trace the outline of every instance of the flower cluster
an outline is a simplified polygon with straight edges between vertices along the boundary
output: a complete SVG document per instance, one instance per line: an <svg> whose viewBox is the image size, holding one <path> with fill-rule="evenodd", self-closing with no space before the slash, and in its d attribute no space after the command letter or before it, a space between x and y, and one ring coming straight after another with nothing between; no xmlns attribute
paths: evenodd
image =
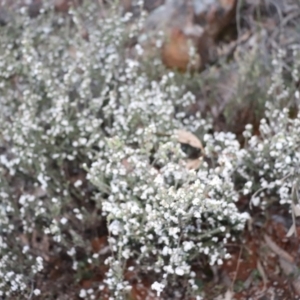
<svg viewBox="0 0 300 300"><path fill-rule="evenodd" d="M68 16L57 13L46 2L36 19L29 19L25 8L14 14L14 21L1 28L0 63L1 146L0 161L1 180L0 189L1 199L0 210L1 218L0 271L2 275L0 280L1 292L8 297L14 295L30 295L37 277L45 265L51 263L51 258L61 252L69 253L75 247L90 249L89 242L81 237L79 233L93 225L89 215L93 203L89 200L94 188L87 183L82 165L91 161L97 152L103 151L105 136L118 131L124 124L117 110L126 107L128 91L124 91L124 103L117 108L120 94L137 66L130 60L123 60L124 51L123 47L125 32L127 38L130 33L127 27L128 17L120 18L117 7L112 7L105 19L98 19L99 5L94 2L70 11ZM82 29L85 25L89 30L89 41L82 39ZM119 122L114 128L108 125L115 116ZM75 270L78 264L77 259L70 255ZM132 115L129 121L136 125L136 116Z"/></svg>
<svg viewBox="0 0 300 300"><path fill-rule="evenodd" d="M111 155L105 158L100 158L92 164L89 174L90 179L96 186L100 178L108 178L109 190L109 195L106 199L102 193L98 193L97 200L101 202L103 215L107 217L109 223L108 227L111 234L109 241L112 249L121 261L127 261L133 259L135 263L134 267L139 272L153 273L165 286L172 285L172 279L176 276L188 280L191 288L197 290L197 286L194 279L195 275L191 268L193 260L201 254L208 255L210 264L222 264L224 258L228 257L225 246L228 241L235 239L234 232L243 229L244 224L248 217L248 213L240 213L234 203L238 200L238 194L235 190L232 175L238 161L239 145L234 135L223 133L205 136L206 144L205 150L208 155L214 152L217 156L214 162L215 168L204 161L197 171L187 170L185 160L186 155L182 151L179 143L171 138L159 138L156 128L151 126L140 130L141 134L137 136L137 148L129 147L126 142L118 137L112 137L107 141ZM152 149L157 149L151 162L150 158ZM110 279L111 288L119 283ZM106 263L111 263L111 259Z"/></svg>
<svg viewBox="0 0 300 300"><path fill-rule="evenodd" d="M250 124L245 131L246 145L242 149L234 133L212 132L212 122L190 111L197 97L187 89L187 77L163 69L158 59L147 70L142 59L143 49L140 45L129 47L143 23L131 14L122 15L117 5L106 6L99 17L99 1L87 1L75 9L71 8L68 14L55 13L51 5L44 3L39 15L31 19L24 8L14 14L13 21L0 28L0 217L0 296L8 299L38 297L46 298L45 273L54 277L64 272L72 277L72 292L82 299L98 299L100 293L109 292L112 299L123 299L132 286L124 271L134 272L139 281L144 273L151 279L152 289L161 297L167 294L174 300L188 294L202 298L197 282L197 271L194 267L203 257L210 264L221 265L228 256L225 244L236 239L249 216L247 212L240 212L235 204L239 200L238 179L242 182L242 193L253 195L253 204L264 203L268 191L282 203L290 203L291 179L295 179L299 162L299 115L292 120L287 109L283 110L270 102L266 109L266 118L261 121L260 137L253 136ZM188 167L189 155L174 134L179 128L195 133L202 140L204 147L200 163L192 170ZM76 283L105 261L104 278L100 284L86 289ZM295 99L299 101L299 93L285 87L281 94L277 89L283 84L279 72L275 72L269 94L281 103L293 92ZM91 239L101 231L108 235L108 249L96 251L91 244ZM299 65L295 64L291 77L298 81ZM279 66L282 55L274 61L274 68Z"/></svg>
<svg viewBox="0 0 300 300"><path fill-rule="evenodd" d="M254 206L259 206L264 209L274 200L278 201L282 204L290 204L294 201L292 189L298 194L298 184L300 160L300 152L299 127L300 123L299 104L299 91L296 86L299 81L298 75L300 68L299 51L299 47L292 46L293 54L292 76L294 84L289 87L285 84L283 60L287 54L283 51L279 51L273 61L274 72L272 78L272 85L269 90L270 100L266 103L265 116L260 122L259 132L260 136L252 134L253 129L251 125L246 126L244 134L246 141L246 146L243 153L241 163L238 170L239 175L245 180L243 191L244 195L251 194L251 201Z"/></svg>
<svg viewBox="0 0 300 300"><path fill-rule="evenodd" d="M115 153L107 138L111 137L112 142L118 137L124 151L132 151L143 142L143 146L132 158L139 166L135 171L142 175L143 167L155 142L151 131L147 134L144 128L151 128L163 135L181 127L184 119L187 127L204 123L193 119L187 119L183 109L195 101L195 97L176 82L174 74L170 72L162 76L149 76L138 61L132 57L126 44L139 28L139 23L132 24L130 14L120 16L118 6L112 6L107 10L105 16L99 19L99 8L97 2L83 4L65 16L53 12L53 8L46 5L35 19L29 19L25 8L14 14L15 21L1 28L0 65L1 141L1 182L0 186L1 200L1 218L0 271L2 275L0 280L1 292L8 297L16 294L30 295L32 290L44 292L38 284L39 273L60 253L65 253L72 262L71 275L75 272L77 277L90 265L98 262L93 257L90 241L83 236L84 232L103 224L103 217L96 210L106 211L105 206L109 204L93 199L96 188L103 192L107 183L111 188L109 200L118 192L127 201L128 210L135 202L125 193L119 192L121 182L114 184L110 172L119 174L110 160L121 153ZM99 155L107 167L107 174L93 187L86 179L86 172L83 166L97 160ZM88 29L88 40L82 37L83 28ZM150 185L143 197L152 191ZM81 251L85 254L80 259L77 254ZM96 296L92 293L86 293L91 298ZM110 270L106 276L109 283ZM141 187L136 186L138 195Z"/></svg>

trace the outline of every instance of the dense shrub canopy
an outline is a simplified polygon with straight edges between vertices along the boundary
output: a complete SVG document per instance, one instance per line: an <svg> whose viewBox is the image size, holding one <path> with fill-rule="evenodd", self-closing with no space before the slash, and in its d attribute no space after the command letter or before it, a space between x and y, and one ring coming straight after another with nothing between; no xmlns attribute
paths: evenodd
<svg viewBox="0 0 300 300"><path fill-rule="evenodd" d="M265 118L261 121L260 136L253 135L251 125L247 126L244 134L246 141L243 149L233 133L213 132L211 120L198 113L191 115L188 108L197 101L195 95L188 90L185 77L163 69L157 59L148 70L138 57L143 51L139 44L134 50L126 47L128 40L138 32L142 23L130 23L130 15L120 16L117 6L112 6L104 18L99 18L96 3L87 3L65 16L55 13L47 5L37 18L31 20L23 9L16 14L13 22L0 29L0 86L1 126L0 243L0 295L12 299L31 295L51 295L44 283L56 257L65 257L74 295L93 300L99 292L110 291L111 299L124 299L126 293L131 287L131 282L124 275L124 270L131 270L139 279L142 274L148 274L153 288L158 295L163 292L169 293L173 299L182 297L183 292L201 298L202 294L196 282L195 263L205 257L211 265L220 264L230 256L226 249L226 244L236 240L250 214L238 209L236 204L241 195L253 196L250 203L266 208L271 197L283 204L292 204L291 191L297 184L299 160L299 114L291 120L288 109L281 110L283 99L299 100L299 94L284 86L279 65L284 55L279 55L274 66L275 73L266 108ZM197 168L189 169L187 165L189 156L175 135L179 128L195 133L204 144L203 155ZM97 289L87 292L76 285L87 272L104 263L105 271ZM101 230L109 235L107 251L93 251L89 231L96 232L96 237ZM295 48L293 72L294 81L298 80L299 59ZM82 38L82 30L86 25L89 29L88 41ZM194 80L200 79L202 75L195 75Z"/></svg>

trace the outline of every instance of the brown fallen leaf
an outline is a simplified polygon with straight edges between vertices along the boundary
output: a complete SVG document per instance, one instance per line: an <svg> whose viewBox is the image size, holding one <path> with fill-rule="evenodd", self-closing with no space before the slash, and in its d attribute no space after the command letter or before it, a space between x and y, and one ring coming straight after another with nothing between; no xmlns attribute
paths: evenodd
<svg viewBox="0 0 300 300"><path fill-rule="evenodd" d="M202 162L202 159L198 158L196 159L188 159L186 163L186 168L189 170L197 170L200 166Z"/></svg>
<svg viewBox="0 0 300 300"><path fill-rule="evenodd" d="M183 144L187 144L195 148L201 149L201 152L204 153L204 149L202 144L200 140L193 134L192 133L185 130L177 130L177 133L176 131L178 142L179 142Z"/></svg>

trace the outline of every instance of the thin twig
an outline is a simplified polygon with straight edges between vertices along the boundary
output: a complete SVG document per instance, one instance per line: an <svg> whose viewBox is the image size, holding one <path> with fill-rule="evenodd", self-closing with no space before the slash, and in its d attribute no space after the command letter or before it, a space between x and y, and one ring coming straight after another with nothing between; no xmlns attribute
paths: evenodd
<svg viewBox="0 0 300 300"><path fill-rule="evenodd" d="M232 281L231 289L233 292L234 283L236 280L237 276L240 266L241 255L243 250L243 246L241 246L240 249L238 258L236 270Z"/></svg>
<svg viewBox="0 0 300 300"><path fill-rule="evenodd" d="M244 0L237 0L236 18L237 30L238 34L238 38L240 37L241 31L241 17L240 10L241 12L242 2Z"/></svg>
<svg viewBox="0 0 300 300"><path fill-rule="evenodd" d="M31 290L29 296L27 298L28 300L32 298L33 292L33 279L31 282Z"/></svg>
<svg viewBox="0 0 300 300"><path fill-rule="evenodd" d="M257 194L266 189L268 189L268 187L263 187L259 189L252 195L252 196L250 200L249 207L250 205L250 209L252 209L252 201L255 197Z"/></svg>

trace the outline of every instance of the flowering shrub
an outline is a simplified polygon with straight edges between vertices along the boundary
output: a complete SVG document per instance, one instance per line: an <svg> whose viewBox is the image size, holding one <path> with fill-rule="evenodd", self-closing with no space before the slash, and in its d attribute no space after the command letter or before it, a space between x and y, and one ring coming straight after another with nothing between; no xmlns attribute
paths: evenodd
<svg viewBox="0 0 300 300"><path fill-rule="evenodd" d="M124 104L117 109L118 94L125 85L126 80L131 78L136 66L134 62L123 60L122 49L127 20L119 17L115 8L111 8L113 13L104 20L99 20L97 15L98 7L92 3L67 17L52 13L51 7L45 7L44 12L35 19L29 19L23 9L15 19L15 23L11 23L1 29L0 71L1 81L1 145L2 149L1 158L1 236L0 291L8 297L18 293L22 295L30 295L37 274L59 253L68 252L72 260L74 255L73 270L80 272L76 257L76 249L90 249L89 242L81 236L85 230L102 222L100 217L91 219L94 209L94 204L90 199L93 189L86 181L82 163L89 163L98 151L104 151L104 138L122 126L123 122L119 113L130 102L129 98L123 97ZM81 13L85 15L84 20L90 20L89 43L81 38ZM128 121L134 126L138 121L137 108ZM108 125L114 117L118 118L114 129ZM85 256L81 260L81 266L89 259ZM42 284L36 290L37 296Z"/></svg>
<svg viewBox="0 0 300 300"><path fill-rule="evenodd" d="M299 124L300 120L299 109L299 90L295 87L299 81L299 68L300 70L299 49L297 46L293 46L293 56L292 75L293 83L289 88L285 83L283 71L283 60L286 55L285 51L279 51L273 61L274 72L272 78L272 85L270 88L269 93L271 100L266 103L265 116L260 123L260 136L252 135L252 125L247 125L244 135L247 140L247 146L243 155L242 164L239 166L238 173L247 181L243 189L243 193L252 195L251 201L253 205L259 206L264 209L275 200L280 202L280 204L292 204L293 200L292 191L295 187L298 194L297 190L299 174L298 170L300 161L299 148ZM290 116L295 114L295 118Z"/></svg>
<svg viewBox="0 0 300 300"><path fill-rule="evenodd" d="M244 190L245 194L253 193L252 202L255 206L260 205L264 209L270 202L271 196L275 196L275 202L278 198L281 204L292 204L292 196L291 191L299 175L297 170L299 165L299 149L298 144L299 134L298 129L300 120L298 115L296 119L290 119L288 109L282 111L275 109L269 113L268 123L265 118L261 120L260 131L263 137L262 139L256 136L252 136L248 141L249 147L244 159L245 164L251 164L252 171L245 171L245 167L241 167L240 171L247 180Z"/></svg>
<svg viewBox="0 0 300 300"><path fill-rule="evenodd" d="M209 167L206 162L202 163L198 171L188 171L183 160L185 156L177 142L173 140L164 141L157 138L155 127L151 126L143 130L137 135L139 146L135 148L129 147L118 137L112 137L108 142L110 153L109 157L101 158L92 164L89 175L96 186L99 178L109 178L110 194L105 200L100 193L96 198L101 201L103 215L108 217L110 234L109 243L119 259L108 258L111 264L110 279L106 281L112 289L123 291L126 285L122 285L117 281L116 266L124 265L124 261L134 259L135 263L131 268L141 272L153 273L155 278L164 287L179 284L173 277L188 278L192 289L198 289L194 282L195 273L191 268L192 261L202 253L209 256L210 264L222 264L223 259L228 257L225 246L234 231L242 230L248 215L239 213L234 203L238 200L238 194L235 190L231 175L234 169L232 161L238 159L232 154L239 151L239 145L232 134L216 134L214 137L207 135L207 152L213 150L218 151L218 158L216 162L219 166L215 168ZM149 160L152 148L156 148L152 165ZM223 143L225 149L218 145Z"/></svg>
<svg viewBox="0 0 300 300"><path fill-rule="evenodd" d="M136 274L138 281L144 273L151 277L153 290L162 297L174 299L190 294L201 298L194 266L199 258L206 257L210 264L221 264L228 256L225 243L236 239L236 233L242 230L248 217L247 212L239 212L235 204L240 197L235 185L236 174L246 182L243 193L252 193L262 187L272 188L277 180L290 174L298 158L296 144L290 144L296 140L298 119L290 120L286 113L269 107L266 115L271 123L262 121L262 139L252 136L249 130L244 133L249 139L247 148L242 149L234 134L219 132L211 133L211 121L202 119L200 114L190 115L187 108L195 102L195 97L182 82L183 76L170 72L160 73L161 67L154 64L147 71L137 56L144 52L138 44L135 55L126 46L141 27L141 21L131 22L131 15L120 16L118 6L112 5L103 18L99 16L97 3L87 2L65 16L56 13L45 3L38 18L30 19L24 9L15 14L14 21L0 28L0 66L1 144L0 163L1 178L0 187L0 295L10 299L64 293L65 286L59 286L56 272L66 272L71 278L67 284L70 293L86 299L95 299L109 289L112 299L124 299L132 284L123 276L126 269ZM187 163L188 155L173 133L182 128L197 133L203 139L205 156L196 170L188 170ZM84 290L77 285L92 268L105 261L107 268L99 288ZM93 253L88 232L108 230L109 253ZM281 202L286 202L290 186L283 186L279 191ZM245 166L248 162L259 168L259 177ZM54 282L53 291L44 283L48 280ZM65 265L56 264L57 257L63 257ZM271 129L276 125L278 130L274 133ZM83 35L87 27L89 36ZM281 149L288 149L284 156Z"/></svg>

